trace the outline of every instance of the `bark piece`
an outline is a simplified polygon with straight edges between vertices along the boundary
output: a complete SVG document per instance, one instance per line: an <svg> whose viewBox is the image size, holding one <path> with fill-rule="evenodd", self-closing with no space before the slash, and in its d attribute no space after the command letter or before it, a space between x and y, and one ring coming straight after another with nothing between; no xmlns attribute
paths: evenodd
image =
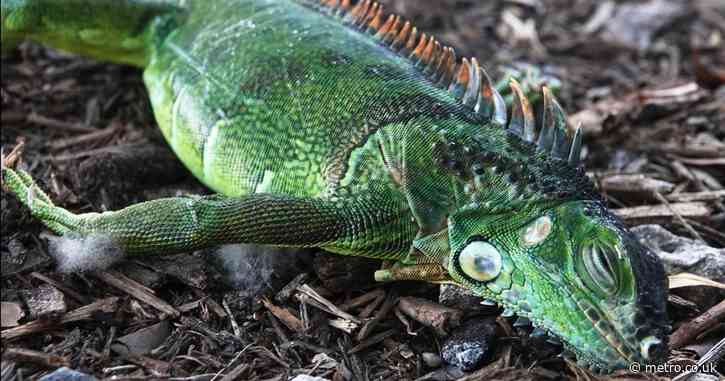
<svg viewBox="0 0 725 381"><path fill-rule="evenodd" d="M710 216L711 210L706 203L699 202L684 202L680 203L672 203L668 206L664 205L651 205L614 209L613 212L627 223L634 225L649 223L666 223L671 222L675 215L673 211L685 218L702 219Z"/></svg>
<svg viewBox="0 0 725 381"><path fill-rule="evenodd" d="M700 334L725 319L725 300L717 304L701 315L688 322L681 325L675 332L670 335L670 348L676 349L691 342L694 339Z"/></svg>
<svg viewBox="0 0 725 381"><path fill-rule="evenodd" d="M464 313L460 310L452 308L420 298L412 297L401 297L397 305L403 313L415 320L428 327L433 328L438 335L445 336L448 330L459 325Z"/></svg>
<svg viewBox="0 0 725 381"><path fill-rule="evenodd" d="M111 346L111 350L124 357L131 355L140 355L148 353L153 349L161 345L171 333L171 327L168 319L158 323L138 330L132 333L119 338L116 343Z"/></svg>
<svg viewBox="0 0 725 381"><path fill-rule="evenodd" d="M168 303L154 295L152 291L144 286L120 273L113 271L102 271L95 274L99 279L110 285L123 291L137 299L150 305L169 316L174 318L179 316L181 313Z"/></svg>
<svg viewBox="0 0 725 381"><path fill-rule="evenodd" d="M56 326L74 322L89 320L94 320L98 321L103 319L104 315L110 315L117 312L119 297L108 297L66 313L58 321L42 320L37 320L12 328L0 332L0 338L4 340L9 340L28 335L43 332Z"/></svg>
<svg viewBox="0 0 725 381"><path fill-rule="evenodd" d="M21 291L28 307L30 319L56 319L62 315L67 311L67 307L64 294L54 287L47 284L43 284L33 289Z"/></svg>

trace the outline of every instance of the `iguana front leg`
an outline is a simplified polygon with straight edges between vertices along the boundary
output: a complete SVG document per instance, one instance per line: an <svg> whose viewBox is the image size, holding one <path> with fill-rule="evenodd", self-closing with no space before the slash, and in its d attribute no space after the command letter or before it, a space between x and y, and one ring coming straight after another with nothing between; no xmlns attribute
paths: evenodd
<svg viewBox="0 0 725 381"><path fill-rule="evenodd" d="M390 204L366 198L337 200L298 198L280 195L256 194L235 198L218 195L178 197L154 200L133 205L118 211L99 213L75 214L53 204L46 194L36 186L26 172L2 168L4 185L22 201L37 218L58 234L105 235L129 254L161 254L187 251L229 243L247 243L303 247L324 247L340 253L353 254L359 251L364 255L374 248L380 232L371 230L382 226L388 228L398 226L399 213L389 208ZM402 239L405 232L400 232Z"/></svg>

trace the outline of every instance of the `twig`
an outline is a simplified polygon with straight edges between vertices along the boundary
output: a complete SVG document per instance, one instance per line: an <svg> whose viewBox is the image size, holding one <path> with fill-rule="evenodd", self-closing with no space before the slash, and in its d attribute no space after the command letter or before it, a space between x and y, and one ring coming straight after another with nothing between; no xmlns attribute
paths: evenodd
<svg viewBox="0 0 725 381"><path fill-rule="evenodd" d="M308 277L308 273L300 273L281 289L275 296L275 300L280 303L284 303L288 301L292 296L299 286L306 282Z"/></svg>
<svg viewBox="0 0 725 381"><path fill-rule="evenodd" d="M308 285L305 284L297 288L298 290L320 304L315 306L329 313L337 316L344 319L360 324L361 320L354 316L342 310L336 306L331 302L317 293L317 292Z"/></svg>
<svg viewBox="0 0 725 381"><path fill-rule="evenodd" d="M85 126L79 123L72 123L47 117L38 114L33 112L27 116L26 121L39 126L52 128L65 130L70 132L81 133L87 133L97 131L97 129Z"/></svg>
<svg viewBox="0 0 725 381"><path fill-rule="evenodd" d="M234 333L237 337L241 338L242 332L236 320L233 315L229 306L226 300L227 299L222 299L222 305L223 307L230 319L230 323L232 327Z"/></svg>
<svg viewBox="0 0 725 381"><path fill-rule="evenodd" d="M357 337L358 341L363 341L382 320L388 315L395 305L397 301L397 297L393 293L389 293L385 301L373 318L365 323L358 333Z"/></svg>
<svg viewBox="0 0 725 381"><path fill-rule="evenodd" d="M396 329L398 328L393 328L370 337L366 340L362 341L357 345L352 348L348 351L349 354L353 354L361 351L375 344L376 344L393 335L400 330Z"/></svg>
<svg viewBox="0 0 725 381"><path fill-rule="evenodd" d="M681 325L675 332L670 335L670 348L675 349L681 347L697 337L700 334L725 319L725 299L699 316L688 322Z"/></svg>
<svg viewBox="0 0 725 381"><path fill-rule="evenodd" d="M25 144L25 138L18 138L17 143L8 154L7 156L0 154L0 167L4 168L7 167L13 168L21 155Z"/></svg>
<svg viewBox="0 0 725 381"><path fill-rule="evenodd" d="M698 232L681 216L679 212L672 207L672 206L661 193L655 190L653 192L654 196L668 208L677 219L688 231L692 236L702 242L705 242Z"/></svg>
<svg viewBox="0 0 725 381"><path fill-rule="evenodd" d="M725 337L712 347L697 363L696 369L702 369L704 365L711 362L715 364L722 359L725 354ZM694 371L685 371L671 380L674 381L679 381L696 372Z"/></svg>
<svg viewBox="0 0 725 381"><path fill-rule="evenodd" d="M352 299L346 303L342 304L339 308L344 311L348 311L366 304L376 299L382 299L385 294L383 290L378 288Z"/></svg>
<svg viewBox="0 0 725 381"><path fill-rule="evenodd" d="M54 150L59 150L83 143L88 143L111 137L119 131L123 129L124 125L118 122L116 122L103 129L97 129L92 132L85 134L55 141L50 144L51 148Z"/></svg>

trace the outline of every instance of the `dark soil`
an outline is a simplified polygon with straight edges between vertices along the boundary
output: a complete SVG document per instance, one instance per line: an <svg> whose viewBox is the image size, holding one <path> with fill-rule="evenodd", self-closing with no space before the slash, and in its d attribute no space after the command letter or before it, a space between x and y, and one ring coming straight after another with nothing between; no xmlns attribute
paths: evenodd
<svg viewBox="0 0 725 381"><path fill-rule="evenodd" d="M200 380L223 379L282 380L303 373L335 380L444 379L486 380L585 379L596 377L555 355L561 351L554 345L533 342L507 318L497 317L497 343L486 357L481 370L467 373L435 364L444 338L402 313L396 304L400 296L415 296L437 302L438 286L416 283L376 285L370 281L377 262L310 252L291 260L270 260L254 252L233 271L219 265L223 258L208 252L128 261L104 272L69 275L58 272L41 233L48 231L3 190L1 240L3 321L19 305L24 315L19 324L42 320L41 328L21 337L2 340L2 381L34 379L64 365L101 378ZM725 247L725 209L722 192L725 179L725 6L716 0L673 1L517 0L499 1L433 0L385 0L386 10L403 15L457 49L458 55L476 56L489 68L525 68L532 64L563 83L558 97L573 122L584 123L586 167L610 202L630 225L657 223L677 234L701 240L714 247ZM156 128L139 69L95 62L27 43L2 60L2 153L8 164L29 171L57 204L76 212L114 210L140 201L173 195L210 193L179 164ZM338 308L361 295L371 296L358 306L342 308L363 324L349 334L327 323L333 316L303 292L282 288L298 273L308 274L301 280ZM723 299L721 293L702 299L692 292L672 296L670 310L675 330ZM723 320L686 344L698 346L725 332ZM71 312L88 305L91 311L77 322L57 323ZM496 315L501 311L480 308L465 313L464 320ZM686 362L698 356L693 350L672 351L672 362ZM615 378L650 379L671 376L620 373ZM119 338L130 346L130 351L117 348ZM19 156L10 152L19 144L25 144ZM33 297L50 300L36 306ZM248 267L265 269L256 276Z"/></svg>

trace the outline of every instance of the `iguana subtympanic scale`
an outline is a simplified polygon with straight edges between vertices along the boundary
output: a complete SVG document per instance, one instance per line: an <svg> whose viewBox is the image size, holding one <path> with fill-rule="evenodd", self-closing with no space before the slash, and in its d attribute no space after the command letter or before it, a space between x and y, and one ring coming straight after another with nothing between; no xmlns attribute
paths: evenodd
<svg viewBox="0 0 725 381"><path fill-rule="evenodd" d="M538 123L520 86L513 80L511 113L491 80L475 59L457 59L454 51L395 15L385 16L378 2L262 0L174 1L7 0L2 3L3 50L27 38L88 56L142 67L157 122L170 146L195 176L219 194L211 196L169 198L140 203L115 212L75 214L54 205L25 172L3 168L4 183L55 233L108 237L132 255L171 253L236 242L285 246L318 247L337 253L394 260L396 265L375 274L379 280L413 279L457 283L532 321L537 326L562 339L583 364L602 371L625 367L631 362L660 362L666 353L665 277L661 263L608 211L579 166L581 129L569 130L563 112L549 91L543 92L544 112Z"/></svg>

